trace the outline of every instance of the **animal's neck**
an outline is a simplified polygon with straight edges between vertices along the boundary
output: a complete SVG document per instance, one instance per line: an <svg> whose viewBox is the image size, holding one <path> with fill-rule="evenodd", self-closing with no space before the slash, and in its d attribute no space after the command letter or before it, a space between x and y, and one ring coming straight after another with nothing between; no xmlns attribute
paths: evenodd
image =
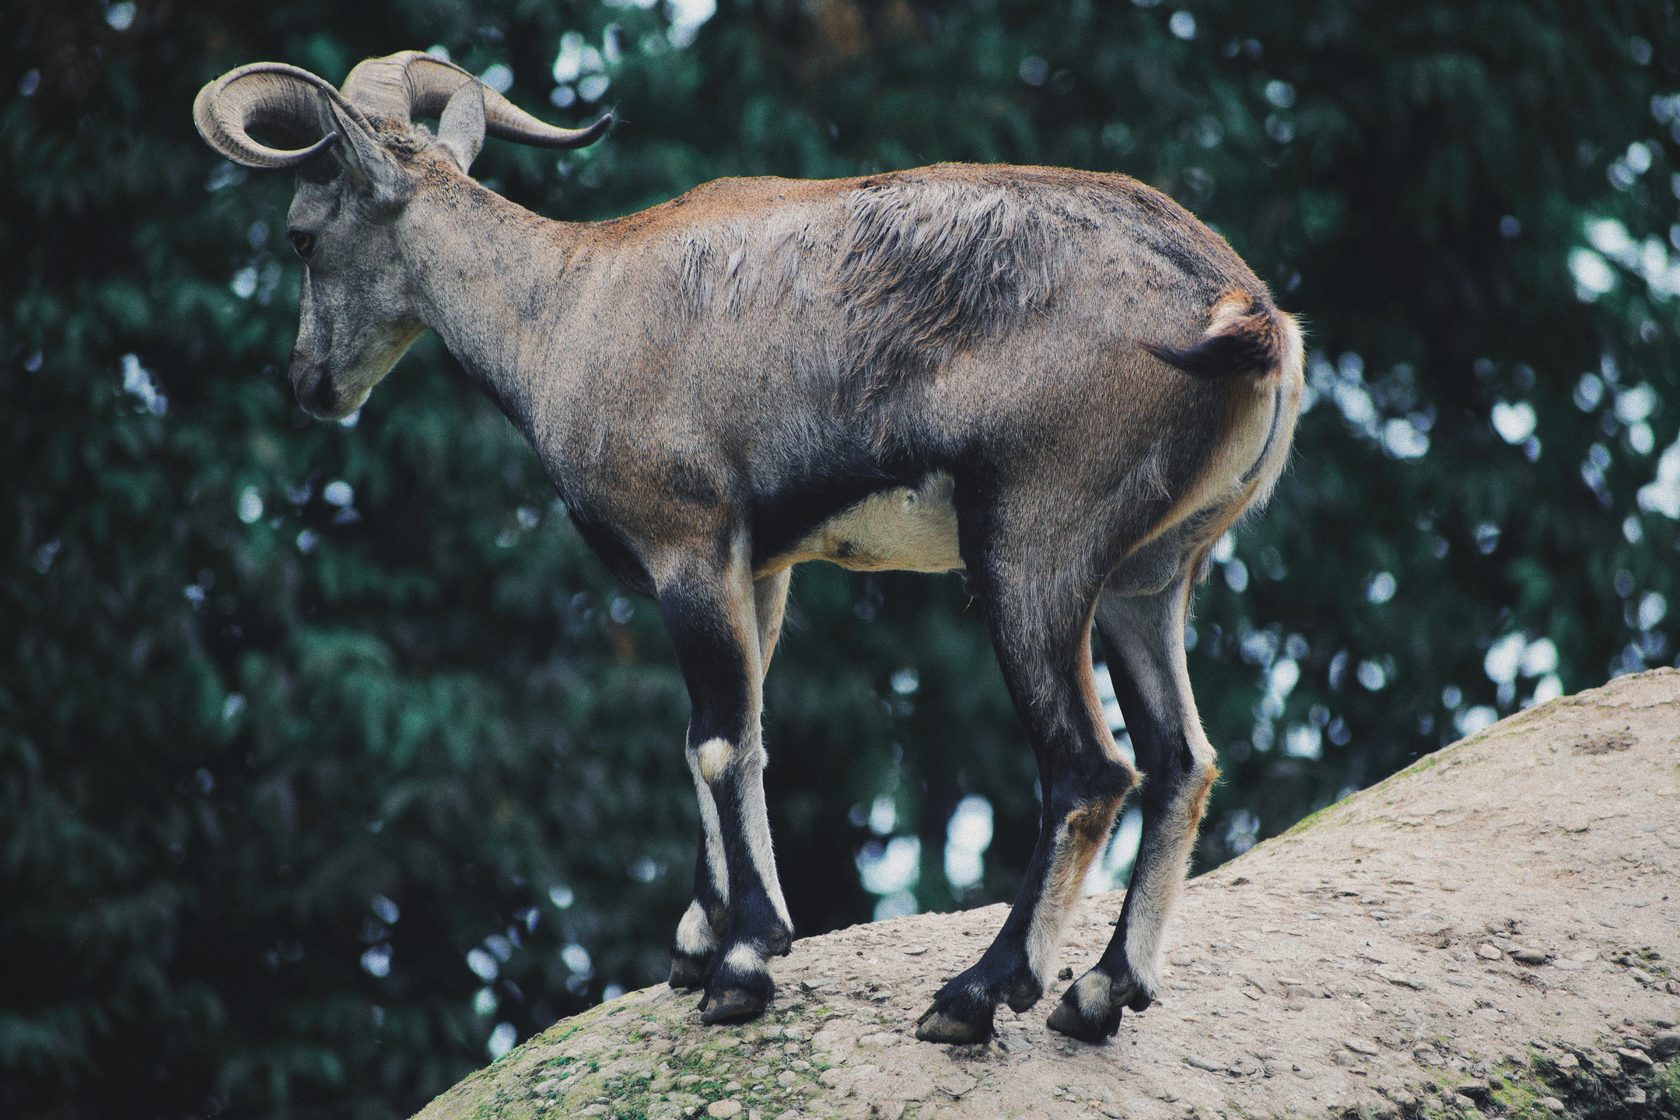
<svg viewBox="0 0 1680 1120"><path fill-rule="evenodd" d="M408 247L409 265L423 303L422 317L467 371L529 438L542 424L546 408L565 395L552 383L566 374L562 364L566 356L550 341L559 337L568 318L568 288L565 277L579 244L580 227L544 219L469 181L456 180L416 196L402 218L418 227L401 240Z"/></svg>

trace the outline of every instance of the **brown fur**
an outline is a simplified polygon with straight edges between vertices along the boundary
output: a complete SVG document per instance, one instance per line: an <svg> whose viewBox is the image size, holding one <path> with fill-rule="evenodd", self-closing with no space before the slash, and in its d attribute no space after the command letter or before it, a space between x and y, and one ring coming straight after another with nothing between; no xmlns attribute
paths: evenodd
<svg viewBox="0 0 1680 1120"><path fill-rule="evenodd" d="M1192 840L1198 831L1211 790L1219 775L1217 766L1210 766L1201 773L1196 789L1192 792L1187 813L1186 832Z"/></svg>

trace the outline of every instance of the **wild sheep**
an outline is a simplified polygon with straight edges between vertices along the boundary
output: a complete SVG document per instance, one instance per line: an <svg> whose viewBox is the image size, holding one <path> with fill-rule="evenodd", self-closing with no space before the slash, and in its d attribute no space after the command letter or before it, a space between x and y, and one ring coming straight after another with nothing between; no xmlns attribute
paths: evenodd
<svg viewBox="0 0 1680 1120"><path fill-rule="evenodd" d="M778 637L792 564L818 558L856 569L964 570L985 611L1002 672L1036 754L1044 809L1036 846L1009 919L979 961L941 987L917 1028L919 1038L956 1044L988 1037L999 1002L1024 1012L1048 986L1068 911L1126 796L1144 777L1142 846L1113 942L1049 1015L1050 1028L1087 1041L1114 1035L1123 1009L1144 1010L1156 994L1163 927L1179 892L1216 765L1191 697L1182 637L1194 576L1215 540L1270 492L1288 457L1303 381L1300 331L1224 241L1163 194L1122 175L1036 167L943 165L844 180L728 179L639 213L593 225L547 221L486 190L467 175L486 133L545 147L579 147L602 135L610 118L578 131L540 123L457 67L414 51L360 63L339 90L304 70L270 62L241 67L206 85L193 109L204 140L237 164L298 172L287 235L305 263L291 382L304 409L328 419L351 413L423 330L432 329L533 446L584 538L621 578L656 599L693 701L686 749L704 823L693 900L675 932L671 985L703 988L707 1024L757 1017L773 993L767 958L788 951L793 934L774 865L762 786L761 683ZM1142 775L1116 747L1095 694L1089 636L1095 622ZM277 149L251 137L253 128L300 144ZM412 119L442 113L436 136Z"/></svg>

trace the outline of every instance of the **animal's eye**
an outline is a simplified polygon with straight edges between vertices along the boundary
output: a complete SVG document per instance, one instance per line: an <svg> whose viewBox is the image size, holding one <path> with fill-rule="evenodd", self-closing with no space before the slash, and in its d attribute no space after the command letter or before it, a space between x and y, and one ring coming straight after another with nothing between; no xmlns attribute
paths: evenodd
<svg viewBox="0 0 1680 1120"><path fill-rule="evenodd" d="M310 258L315 245L315 235L301 230L288 230L287 237L300 258L306 261Z"/></svg>

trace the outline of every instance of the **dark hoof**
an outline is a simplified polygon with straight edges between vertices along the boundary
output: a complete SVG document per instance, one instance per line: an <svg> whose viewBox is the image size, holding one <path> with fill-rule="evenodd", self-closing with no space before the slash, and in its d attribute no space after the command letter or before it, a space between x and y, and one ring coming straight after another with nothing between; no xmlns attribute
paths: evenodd
<svg viewBox="0 0 1680 1120"><path fill-rule="evenodd" d="M701 1023L709 1025L747 1022L761 1016L766 1009L770 996L767 976L766 990L762 992L740 987L717 988L707 993L702 1005Z"/></svg>
<svg viewBox="0 0 1680 1120"><path fill-rule="evenodd" d="M917 1022L916 1035L919 1040L949 1044L972 1044L986 1041L993 1033L996 998L985 985L976 982L967 972L947 982L936 994L933 1003Z"/></svg>
<svg viewBox="0 0 1680 1120"><path fill-rule="evenodd" d="M990 1008L981 1019L960 1018L940 1010L937 1003L925 1012L918 1021L915 1034L919 1040L937 1043L957 1045L981 1043L990 1038L993 1032L993 1021Z"/></svg>
<svg viewBox="0 0 1680 1120"><path fill-rule="evenodd" d="M1128 978L1117 982L1099 968L1093 968L1067 989L1059 1003L1048 1018L1047 1025L1054 1031L1086 1042L1099 1042L1117 1034L1124 1010L1143 1011L1152 1004L1152 997Z"/></svg>
<svg viewBox="0 0 1680 1120"><path fill-rule="evenodd" d="M1048 1017L1047 1026L1052 1030L1072 1038L1091 1043L1102 1043L1117 1033L1120 1024L1122 1012L1119 1005L1101 1008L1097 1014L1089 1014L1081 1008L1071 987Z"/></svg>
<svg viewBox="0 0 1680 1120"><path fill-rule="evenodd" d="M705 981L708 963L707 958L673 951L669 985L675 990L690 990L700 987Z"/></svg>
<svg viewBox="0 0 1680 1120"><path fill-rule="evenodd" d="M1006 998L1006 1003L1013 1012L1020 1014L1030 1010L1043 997L1043 987L1029 971L1024 971L1016 977Z"/></svg>
<svg viewBox="0 0 1680 1120"><path fill-rule="evenodd" d="M714 970L700 1005L703 1023L707 1025L744 1022L758 1017L763 1013L773 994L774 984L768 972L760 970L746 971L731 966L728 957Z"/></svg>

